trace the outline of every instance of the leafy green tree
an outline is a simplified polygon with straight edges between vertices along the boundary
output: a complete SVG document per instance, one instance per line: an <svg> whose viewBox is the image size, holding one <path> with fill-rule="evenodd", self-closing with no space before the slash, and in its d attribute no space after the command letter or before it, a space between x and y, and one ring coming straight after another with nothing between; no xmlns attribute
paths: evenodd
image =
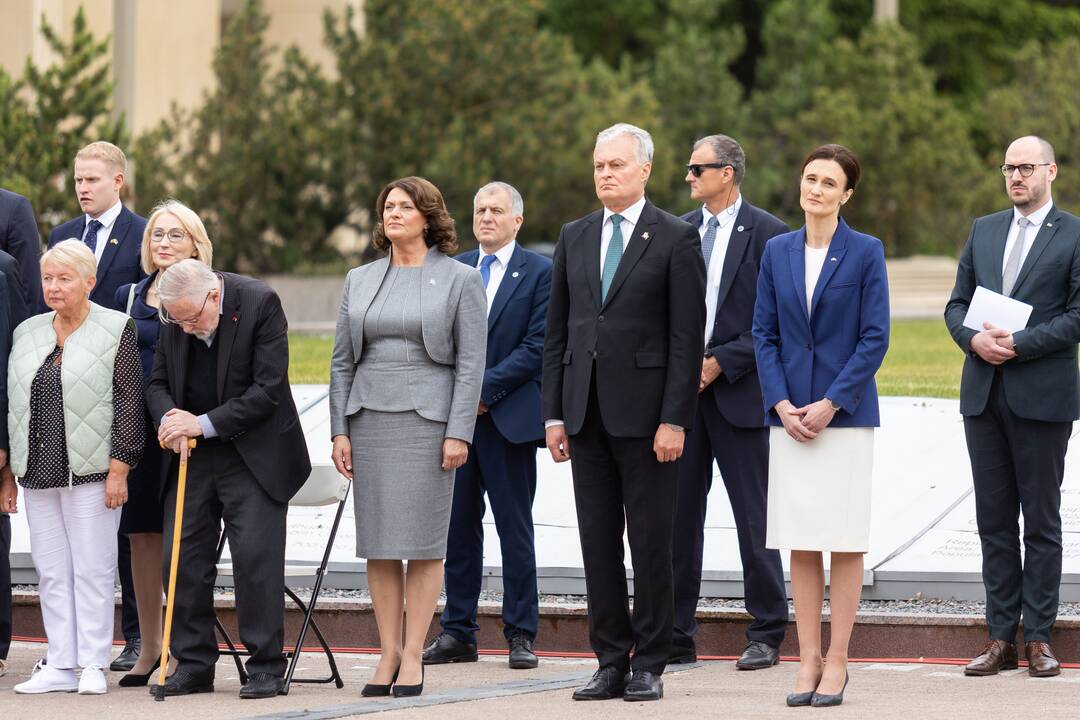
<svg viewBox="0 0 1080 720"><path fill-rule="evenodd" d="M985 167L993 168L1001 163L1008 143L1020 136L1031 134L1042 136L1054 146L1059 173L1053 192L1055 204L1071 212L1080 212L1080 184L1076 182L1075 166L1080 160L1080 95L1076 90L1076 78L1080 76L1080 39L1071 38L1049 45L1033 41L1017 52L1013 59L1015 80L1009 84L996 88L988 94L983 108L992 149L988 152ZM995 174L992 186L993 200L987 209L1001 207L1006 201L1002 176Z"/></svg>
<svg viewBox="0 0 1080 720"><path fill-rule="evenodd" d="M327 243L332 231L347 219L349 210L344 194L350 172L350 148L340 143L331 123L336 111L330 84L321 71L294 49L284 52L280 70L271 70L271 57L275 50L263 41L268 20L259 0L249 0L227 28L214 60L216 88L194 112L174 108L171 116L138 140L135 151L140 165L139 206L144 212L165 197L174 197L194 208L204 221L215 247L215 263L222 268L264 273L310 267L337 257Z"/></svg>
<svg viewBox="0 0 1080 720"><path fill-rule="evenodd" d="M344 134L359 155L358 172L349 194L354 206L370 209L382 185L397 177L413 174L426 176L440 188L457 223L463 247L471 244L472 197L486 181L501 179L517 186L526 198L526 221L520 236L523 241L554 240L562 223L597 206L591 178L591 151L596 132L618 120L634 122L658 133L657 146L669 148L656 99L645 74L629 64L616 70L599 61L584 65L567 38L540 26L540 0L500 0L465 4L452 0L417 2L371 0L365 4L366 35L356 33L350 13L326 19L328 42L338 61L337 102ZM656 159L660 174L671 172L671 156ZM369 213L357 223L360 231L368 231L374 219Z"/></svg>
<svg viewBox="0 0 1080 720"><path fill-rule="evenodd" d="M811 148L805 147L799 129L802 115L812 106L815 89L831 84L827 63L838 35L837 21L829 6L829 0L777 0L766 14L761 33L764 51L758 61L756 74L758 85L750 100L752 119L743 143L748 155L746 190L752 201L794 222L799 219L797 180L798 166Z"/></svg>
<svg viewBox="0 0 1080 720"><path fill-rule="evenodd" d="M126 139L123 118L111 118L113 84L109 78L109 38L97 40L88 29L84 13L80 7L73 20L71 39L65 42L50 24L42 22L42 36L59 59L43 69L28 59L22 79L15 81L0 70L0 146L5 150L0 156L0 184L29 197L37 214L40 229L45 236L54 224L80 212L70 182L74 156L81 147L94 140L108 140L122 146Z"/></svg>
<svg viewBox="0 0 1080 720"><path fill-rule="evenodd" d="M934 94L934 77L919 61L915 38L893 22L869 26L856 43L844 38L831 43L832 52L826 59L824 81L815 88L811 107L800 114L796 123L777 131L791 147L801 147L802 154L825 142L838 142L855 150L864 169L863 178L844 214L853 226L882 238L888 255L906 255L916 251L953 252L964 240L973 208L972 187L977 187L984 174L970 141L968 120L948 101ZM791 168L792 182L785 209L787 217L800 216L797 204L796 165Z"/></svg>
<svg viewBox="0 0 1080 720"><path fill-rule="evenodd" d="M724 5L710 0L671 0L670 13L661 36L666 40L656 52L651 80L660 105L662 119L679 157L672 175L663 179L654 175L653 184L666 186L676 199L672 208L688 208L690 204L684 181L686 160L693 142L702 136L720 132L738 138L747 126L750 111L743 88L728 69L745 47L741 27L715 23Z"/></svg>

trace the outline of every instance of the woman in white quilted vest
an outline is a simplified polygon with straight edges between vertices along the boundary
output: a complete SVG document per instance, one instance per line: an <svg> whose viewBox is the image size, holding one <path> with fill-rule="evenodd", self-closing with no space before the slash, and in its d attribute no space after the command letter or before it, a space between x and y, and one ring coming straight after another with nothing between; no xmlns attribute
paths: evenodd
<svg viewBox="0 0 1080 720"><path fill-rule="evenodd" d="M46 665L39 663L30 679L14 687L17 693L37 694L55 691L104 694L113 633L114 577L117 565L116 537L122 505L128 500L127 476L142 456L145 435L141 369L133 322L127 315L90 303L88 296L95 283L96 262L93 252L78 239L61 241L40 258L43 292L50 312L30 318L16 328L8 367L10 466L24 492L32 556L39 578L40 603L49 646Z"/></svg>

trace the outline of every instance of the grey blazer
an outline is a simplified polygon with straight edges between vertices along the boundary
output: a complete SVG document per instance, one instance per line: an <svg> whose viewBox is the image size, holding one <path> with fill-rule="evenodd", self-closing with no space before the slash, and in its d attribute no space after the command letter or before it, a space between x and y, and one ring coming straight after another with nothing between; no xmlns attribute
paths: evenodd
<svg viewBox="0 0 1080 720"><path fill-rule="evenodd" d="M1011 297L1034 306L1026 329L1013 333L1017 357L999 366L1007 402L1012 412L1025 419L1055 422L1075 421L1080 415L1080 375L1077 364L1077 346L1080 341L1080 219L1053 206L1040 229L1020 270ZM963 416L979 415L985 408L996 369L971 350L970 343L976 331L963 327L963 320L976 287L981 285L995 292L1002 291L1002 268L1007 234L1014 214L1010 209L976 219L960 258L954 290L945 310L945 320L954 339L966 355L961 382L960 409Z"/></svg>
<svg viewBox="0 0 1080 720"><path fill-rule="evenodd" d="M471 442L475 425L485 366L487 333L486 296L479 271L454 260L433 247L426 254L421 274L421 324L425 349L433 361L454 368L453 386L424 388L417 396L417 413L427 419L448 424L444 436ZM362 409L363 398L355 376L363 353L365 316L388 270L390 256L350 270L346 278L338 317L330 370L329 396L331 436L348 435L348 417Z"/></svg>

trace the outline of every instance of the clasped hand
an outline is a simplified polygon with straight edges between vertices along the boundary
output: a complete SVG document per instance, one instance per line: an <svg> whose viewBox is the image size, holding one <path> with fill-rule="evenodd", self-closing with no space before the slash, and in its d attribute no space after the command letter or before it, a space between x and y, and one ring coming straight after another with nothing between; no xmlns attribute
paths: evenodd
<svg viewBox="0 0 1080 720"><path fill-rule="evenodd" d="M188 439L202 436L202 428L194 414L180 409L174 408L165 413L163 420L159 428L158 437L160 443L174 452L180 453L182 445L186 443Z"/></svg>
<svg viewBox="0 0 1080 720"><path fill-rule="evenodd" d="M816 438L822 430L830 424L836 413L828 399L823 399L798 408L788 400L784 400L776 404L775 409L781 420L784 428L790 437L799 442L808 442Z"/></svg>
<svg viewBox="0 0 1080 720"><path fill-rule="evenodd" d="M1012 334L1008 331L997 327L988 322L983 322L984 331L973 336L970 342L971 349L982 359L992 365L1000 365L1007 361L1016 357L1015 344Z"/></svg>

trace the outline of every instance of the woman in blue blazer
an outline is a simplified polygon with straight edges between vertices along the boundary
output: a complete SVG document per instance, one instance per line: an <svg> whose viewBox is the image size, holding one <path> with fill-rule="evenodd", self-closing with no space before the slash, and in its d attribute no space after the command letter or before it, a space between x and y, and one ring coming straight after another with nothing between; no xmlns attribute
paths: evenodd
<svg viewBox="0 0 1080 720"><path fill-rule="evenodd" d="M825 145L810 153L801 171L800 203L806 215L802 229L769 239L761 261L753 326L756 360L771 435L766 547L789 549L792 590L800 648L800 671L787 705L835 705L841 703L847 680L848 645L861 592L864 554L868 550L874 429L880 423L875 375L887 351L889 327L888 287L882 242L852 229L839 216L840 208L850 199L860 176L859 164L853 153L840 145ZM827 658L822 661L820 621L825 587L823 560L824 551L831 552L831 642Z"/></svg>

